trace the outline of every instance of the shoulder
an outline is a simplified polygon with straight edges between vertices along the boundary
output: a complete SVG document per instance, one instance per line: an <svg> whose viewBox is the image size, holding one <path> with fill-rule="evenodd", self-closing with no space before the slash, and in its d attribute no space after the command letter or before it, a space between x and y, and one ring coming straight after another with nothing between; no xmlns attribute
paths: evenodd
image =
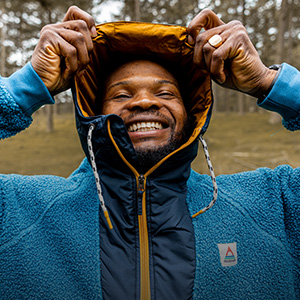
<svg viewBox="0 0 300 300"><path fill-rule="evenodd" d="M252 185L259 185L271 184L275 183L279 181L283 182L287 180L291 180L293 176L294 177L300 176L300 168L293 168L288 165L281 165L274 169L266 168L259 168L252 171L248 171L232 174L221 175L217 176L217 182L223 186L229 186L233 185L237 186L238 183L246 187L250 187ZM192 170L188 182L188 187L192 190L200 188L203 184L205 185L212 181L209 175L203 174L199 174Z"/></svg>
<svg viewBox="0 0 300 300"><path fill-rule="evenodd" d="M42 211L50 209L57 203L62 203L66 204L75 199L80 199L83 195L90 196L94 189L94 180L92 172L89 172L88 163L84 161L74 173L68 178L50 175L36 175L32 176L15 174L5 175L0 175L0 203L5 212L6 215L11 214L12 216L18 212L21 214L38 214Z"/></svg>
<svg viewBox="0 0 300 300"><path fill-rule="evenodd" d="M300 168L294 169L287 165L282 165L274 169L262 168L252 171L243 172L235 174L223 175L217 176L216 180L218 187L218 198L217 203L223 201L230 205L236 206L237 204L247 207L247 209L266 209L266 207L274 207L275 203L280 206L281 210L284 202L287 201L291 203L296 201L297 195L300 195L300 185L299 181L300 175ZM192 170L188 183L188 191L187 200L194 213L199 211L199 202L204 203L203 207L207 205L211 200L213 196L213 186L210 176L206 175L198 174Z"/></svg>
<svg viewBox="0 0 300 300"><path fill-rule="evenodd" d="M83 162L81 166L68 178L48 175L28 176L14 174L8 175L0 175L0 229L3 234L1 239L5 241L11 239L14 235L18 235L25 230L36 227L40 228L48 220L65 220L69 219L74 211L89 210L87 207L92 203L96 204L96 196L95 181L92 173L88 171L88 166Z"/></svg>

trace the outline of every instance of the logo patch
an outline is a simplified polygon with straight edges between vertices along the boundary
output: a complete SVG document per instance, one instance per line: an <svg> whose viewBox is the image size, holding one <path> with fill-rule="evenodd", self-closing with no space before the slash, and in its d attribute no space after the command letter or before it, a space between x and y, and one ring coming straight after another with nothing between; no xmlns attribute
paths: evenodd
<svg viewBox="0 0 300 300"><path fill-rule="evenodd" d="M237 264L237 247L236 243L228 243L226 244L218 244L219 251L221 264L224 267L233 266Z"/></svg>

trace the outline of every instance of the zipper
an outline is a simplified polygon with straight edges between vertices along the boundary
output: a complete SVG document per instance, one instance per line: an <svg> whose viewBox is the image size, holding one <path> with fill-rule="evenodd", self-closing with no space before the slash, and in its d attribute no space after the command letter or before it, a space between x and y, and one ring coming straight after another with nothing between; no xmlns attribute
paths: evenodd
<svg viewBox="0 0 300 300"><path fill-rule="evenodd" d="M138 215L142 215L143 211L142 207L143 201L143 197L145 190L145 178L143 174L141 174L138 176L137 183L137 195L138 203L137 201L138 211Z"/></svg>
<svg viewBox="0 0 300 300"><path fill-rule="evenodd" d="M146 207L146 175L150 174L149 170L145 175L139 174L135 168L129 163L122 153L115 141L111 133L110 126L110 119L107 120L108 125L107 127L110 138L115 148L122 159L134 174L136 178L137 188L137 199L139 235L140 255L140 300L151 300L150 280L149 251L149 242L147 222Z"/></svg>
<svg viewBox="0 0 300 300"><path fill-rule="evenodd" d="M168 155L158 163L149 170L147 171L145 175L139 174L135 168L129 163L122 153L115 141L112 135L110 127L110 119L107 119L107 125L108 133L112 142L114 146L121 158L133 173L135 175L137 184L138 216L139 235L140 251L140 300L151 300L150 278L149 253L149 240L147 223L146 206L146 178L153 172L166 160L180 150L193 142L197 135L193 135L186 143L176 150Z"/></svg>
<svg viewBox="0 0 300 300"><path fill-rule="evenodd" d="M138 208L138 217L139 231L140 253L140 300L151 300L150 281L149 256L149 243L147 222L146 207L146 180L145 176L141 174L137 179L138 186L137 190Z"/></svg>

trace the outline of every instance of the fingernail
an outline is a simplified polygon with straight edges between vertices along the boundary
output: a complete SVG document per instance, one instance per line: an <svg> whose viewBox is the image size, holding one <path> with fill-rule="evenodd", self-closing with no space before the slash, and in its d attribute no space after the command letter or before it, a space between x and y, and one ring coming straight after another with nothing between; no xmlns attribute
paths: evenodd
<svg viewBox="0 0 300 300"><path fill-rule="evenodd" d="M188 43L192 45L194 45L194 40L192 36L190 35L188 35Z"/></svg>
<svg viewBox="0 0 300 300"><path fill-rule="evenodd" d="M85 73L85 70L84 69L82 70L78 72L77 71L77 76L80 77Z"/></svg>
<svg viewBox="0 0 300 300"><path fill-rule="evenodd" d="M219 74L217 77L216 75L216 80L217 80L220 85L221 83L221 85L225 83L226 79L226 77L225 73L223 73Z"/></svg>
<svg viewBox="0 0 300 300"><path fill-rule="evenodd" d="M97 36L97 31L94 25L91 29L91 33L93 38Z"/></svg>

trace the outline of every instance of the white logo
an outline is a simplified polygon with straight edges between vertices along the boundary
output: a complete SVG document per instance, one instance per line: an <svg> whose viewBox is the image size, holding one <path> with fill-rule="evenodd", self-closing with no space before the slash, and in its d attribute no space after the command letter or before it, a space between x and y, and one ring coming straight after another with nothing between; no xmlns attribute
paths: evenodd
<svg viewBox="0 0 300 300"><path fill-rule="evenodd" d="M233 266L237 264L237 248L236 241L235 243L219 244L218 245L220 256L221 265L224 267Z"/></svg>

